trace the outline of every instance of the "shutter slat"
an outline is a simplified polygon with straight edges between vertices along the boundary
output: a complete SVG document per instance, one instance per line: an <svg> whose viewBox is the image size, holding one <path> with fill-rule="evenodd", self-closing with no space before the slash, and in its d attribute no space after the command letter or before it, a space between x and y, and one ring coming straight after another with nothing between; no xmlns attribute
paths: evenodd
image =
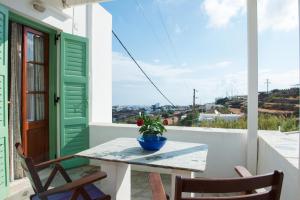
<svg viewBox="0 0 300 200"><path fill-rule="evenodd" d="M61 38L61 114L61 156L74 154L89 148L88 114L88 80L87 76L88 72L88 39L64 33L62 33ZM82 165L87 163L87 160L79 159L73 159L64 163L64 167L73 167Z"/></svg>
<svg viewBox="0 0 300 200"><path fill-rule="evenodd" d="M0 5L0 195L0 199L7 196L9 180L9 168L8 163L9 165L8 154L8 98L8 94L7 75L8 67L7 63L8 55L8 13L7 9Z"/></svg>

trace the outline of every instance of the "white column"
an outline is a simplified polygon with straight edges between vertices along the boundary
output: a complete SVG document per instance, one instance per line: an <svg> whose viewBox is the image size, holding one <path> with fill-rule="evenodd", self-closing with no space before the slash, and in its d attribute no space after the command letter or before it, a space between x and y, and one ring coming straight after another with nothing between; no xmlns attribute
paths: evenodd
<svg viewBox="0 0 300 200"><path fill-rule="evenodd" d="M254 174L256 174L257 162L257 147L258 113L258 43L257 34L258 36L257 29L257 0L247 0L247 21L248 43L248 119L247 124L248 128L247 137L247 154L246 158L247 168Z"/></svg>
<svg viewBox="0 0 300 200"><path fill-rule="evenodd" d="M299 156L298 161L298 176L299 174L298 179L298 184L300 184L300 132L299 135L299 153L298 158ZM300 0L298 0L298 12L299 20L298 22L300 27ZM300 28L298 28L299 32L299 59L300 57ZM299 84L299 89L300 87L300 81L298 82ZM300 130L300 126L299 124L299 128ZM300 65L299 68L300 70ZM300 191L299 192L300 194Z"/></svg>

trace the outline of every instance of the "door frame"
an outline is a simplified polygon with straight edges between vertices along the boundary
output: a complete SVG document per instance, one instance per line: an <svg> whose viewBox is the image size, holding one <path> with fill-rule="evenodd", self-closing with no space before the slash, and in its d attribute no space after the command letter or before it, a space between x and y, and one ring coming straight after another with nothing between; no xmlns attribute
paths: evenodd
<svg viewBox="0 0 300 200"><path fill-rule="evenodd" d="M37 128L37 125L44 124L46 123L47 131L47 138L43 138L47 148L46 154L46 159L42 160L42 162L49 160L50 151L49 142L50 144L49 125L49 77L49 36L47 33L41 32L37 30L27 26L23 25L23 29L22 56L23 54L22 61L22 96L22 101L21 99L22 105L22 137L23 149L26 156L28 156L29 146L28 135L31 130ZM27 95L32 91L28 91L27 78L27 72L28 74L27 68L28 62L27 58L28 50L27 51L28 46L27 35L28 33L32 33L43 37L45 51L44 52L44 82L45 82L44 89L44 98L45 96L44 102L46 106L44 106L45 110L44 111L44 117L43 122L39 121L30 122L27 118L28 110L27 103Z"/></svg>
<svg viewBox="0 0 300 200"><path fill-rule="evenodd" d="M52 159L57 158L57 107L54 102L54 95L58 94L57 87L58 76L57 75L57 62L58 44L56 44L56 35L58 31L54 29L48 27L40 23L31 20L27 18L10 11L9 12L9 21L15 22L39 31L49 34L49 84L49 99L48 97L49 105L49 158Z"/></svg>

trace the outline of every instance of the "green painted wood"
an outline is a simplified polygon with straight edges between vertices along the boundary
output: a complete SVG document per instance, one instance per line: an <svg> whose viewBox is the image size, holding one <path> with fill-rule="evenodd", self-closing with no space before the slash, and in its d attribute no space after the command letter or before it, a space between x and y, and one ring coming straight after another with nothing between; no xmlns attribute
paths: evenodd
<svg viewBox="0 0 300 200"><path fill-rule="evenodd" d="M61 136L60 134L61 157L62 156L74 154L89 148L89 142L88 109L88 83L89 79L88 72L88 40L85 38L65 33L61 33L61 95L60 118L61 116L60 125ZM88 163L88 160L80 158L64 162L64 167L70 168L80 166Z"/></svg>
<svg viewBox="0 0 300 200"><path fill-rule="evenodd" d="M7 195L9 180L9 156L8 151L9 153L8 144L8 80L7 76L8 70L8 10L4 7L0 5L0 200L4 199Z"/></svg>
<svg viewBox="0 0 300 200"><path fill-rule="evenodd" d="M49 34L49 64L49 138L49 151L50 153L49 158L52 159L56 158L57 150L57 107L54 101L54 98L55 94L58 95L57 90L57 81L58 77L57 72L57 49L58 49L54 42L55 38L55 33L51 32Z"/></svg>
<svg viewBox="0 0 300 200"><path fill-rule="evenodd" d="M11 11L9 11L9 20L19 23L32 28L45 33L54 33L54 35L57 31L56 30L46 26L40 23L34 21L22 16L23 15L16 14L15 12Z"/></svg>
<svg viewBox="0 0 300 200"><path fill-rule="evenodd" d="M18 23L32 28L45 33L49 34L49 158L52 159L56 158L57 148L57 109L55 104L54 103L54 95L57 94L57 47L55 44L55 35L57 32L56 30L48 27L44 25L31 20L27 18L17 14L12 11L9 11L9 20Z"/></svg>

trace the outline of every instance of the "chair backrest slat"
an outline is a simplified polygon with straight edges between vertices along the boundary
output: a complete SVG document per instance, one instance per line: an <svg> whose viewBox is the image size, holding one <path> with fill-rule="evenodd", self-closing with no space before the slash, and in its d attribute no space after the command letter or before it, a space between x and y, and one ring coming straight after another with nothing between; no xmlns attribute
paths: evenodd
<svg viewBox="0 0 300 200"><path fill-rule="evenodd" d="M26 177L30 180L33 190L37 193L39 193L45 191L42 185L42 183L36 170L34 166L33 161L31 158L24 156L23 150L21 145L20 143L16 143L15 146L18 154L21 161L21 165L25 173Z"/></svg>
<svg viewBox="0 0 300 200"><path fill-rule="evenodd" d="M263 188L270 186L272 186L274 182L274 178L272 173L267 175L259 176L244 178L222 179L207 179L203 180L195 179L181 179L182 183L182 192L196 192L203 193L201 192L212 193L228 193L232 192L251 191L256 189Z"/></svg>
<svg viewBox="0 0 300 200"><path fill-rule="evenodd" d="M226 197L218 197L214 198L210 197L192 198L182 198L182 200L268 200L272 199L272 194L269 192L263 192L265 193L257 194L253 194L244 196L230 197L232 198Z"/></svg>
<svg viewBox="0 0 300 200"><path fill-rule="evenodd" d="M175 200L226 200L279 200L280 196L283 178L283 173L278 171L274 171L274 173L270 174L249 177L243 178L219 179L183 178L176 176L175 195ZM271 187L270 191L254 194L237 195L233 196L208 198L209 197L187 198L183 198L182 195L183 192L190 193L217 193L221 194L228 193L237 193L253 191L257 189L266 188Z"/></svg>

